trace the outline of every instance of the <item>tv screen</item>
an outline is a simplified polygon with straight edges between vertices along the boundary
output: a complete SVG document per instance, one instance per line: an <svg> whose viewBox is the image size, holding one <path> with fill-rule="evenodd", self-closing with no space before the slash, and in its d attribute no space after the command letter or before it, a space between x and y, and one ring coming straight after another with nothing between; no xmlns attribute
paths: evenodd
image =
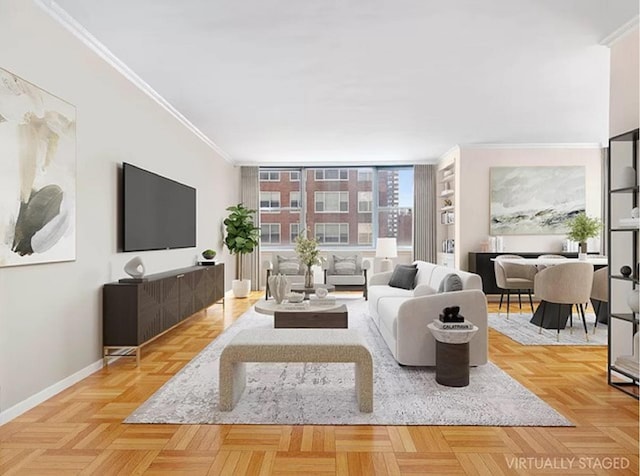
<svg viewBox="0 0 640 476"><path fill-rule="evenodd" d="M122 201L123 208L122 219L122 251L136 251L196 247L196 189L124 162L123 166Z"/></svg>

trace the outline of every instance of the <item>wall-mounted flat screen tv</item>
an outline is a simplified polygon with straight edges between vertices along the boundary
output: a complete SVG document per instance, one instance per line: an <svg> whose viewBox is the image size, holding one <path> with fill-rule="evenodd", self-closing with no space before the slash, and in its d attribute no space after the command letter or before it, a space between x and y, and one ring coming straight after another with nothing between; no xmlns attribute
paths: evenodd
<svg viewBox="0 0 640 476"><path fill-rule="evenodd" d="M122 251L137 251L196 247L196 189L124 162L122 172Z"/></svg>

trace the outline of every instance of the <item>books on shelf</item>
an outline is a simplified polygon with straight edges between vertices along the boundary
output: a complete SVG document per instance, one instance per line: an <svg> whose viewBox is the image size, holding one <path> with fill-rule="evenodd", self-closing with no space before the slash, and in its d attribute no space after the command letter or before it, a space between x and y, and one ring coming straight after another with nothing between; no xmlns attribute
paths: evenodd
<svg viewBox="0 0 640 476"><path fill-rule="evenodd" d="M436 318L433 322L434 327L444 330L472 330L475 326L470 322L465 320L464 322L443 322Z"/></svg>

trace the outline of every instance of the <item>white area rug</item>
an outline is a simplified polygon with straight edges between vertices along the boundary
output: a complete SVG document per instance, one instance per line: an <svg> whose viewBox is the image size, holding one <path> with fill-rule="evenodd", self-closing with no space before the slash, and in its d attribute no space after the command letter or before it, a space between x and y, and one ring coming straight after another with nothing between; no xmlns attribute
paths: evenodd
<svg viewBox="0 0 640 476"><path fill-rule="evenodd" d="M517 342L524 345L586 345L607 346L607 324L598 323L595 334L593 333L595 318L595 314L586 313L587 328L589 335L589 342L586 341L582 319L574 314L572 328L567 321L567 328L560 330L560 338L557 342L557 329L542 329L542 333L539 333L539 327L529 322L532 317L532 313L515 313L511 312L507 321L506 313L498 314L489 314L489 326Z"/></svg>
<svg viewBox="0 0 640 476"><path fill-rule="evenodd" d="M214 341L131 415L124 423L157 423L190 424L224 423L231 424L428 425L543 426L573 426L568 420L492 363L471 369L469 387L453 388L436 384L434 368L400 366L394 359L366 311L366 300L345 299L349 312L349 327L358 330L364 337L372 353L374 361L374 413L359 413L355 397L353 364L254 363L247 365L247 387L233 412L218 411L218 368L220 351L239 330L250 328L269 328L273 326L272 317L249 311Z"/></svg>

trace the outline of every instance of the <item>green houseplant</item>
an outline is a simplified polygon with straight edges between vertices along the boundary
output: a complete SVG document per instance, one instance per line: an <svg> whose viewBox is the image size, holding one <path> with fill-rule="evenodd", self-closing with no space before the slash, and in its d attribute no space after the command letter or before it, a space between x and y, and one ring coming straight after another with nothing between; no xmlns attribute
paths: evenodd
<svg viewBox="0 0 640 476"><path fill-rule="evenodd" d="M580 253L586 255L587 251L587 239L597 237L602 225L599 219L595 217L590 217L585 214L587 213L581 212L568 222L569 233L568 234L568 238L579 243L580 249Z"/></svg>
<svg viewBox="0 0 640 476"><path fill-rule="evenodd" d="M301 263L306 266L305 275L305 287L311 288L313 285L312 265L321 264L320 255L319 257L320 251L318 248L318 241L314 238L307 238L308 229L306 229L295 238L295 250Z"/></svg>
<svg viewBox="0 0 640 476"><path fill-rule="evenodd" d="M253 223L253 215L256 211L246 208L242 203L226 208L230 213L224 221L226 232L225 243L231 254L236 256L236 279L232 281L232 289L236 297L243 298L248 296L251 288L251 281L248 279L243 279L243 257L247 254L252 253L258 244L260 229Z"/></svg>

